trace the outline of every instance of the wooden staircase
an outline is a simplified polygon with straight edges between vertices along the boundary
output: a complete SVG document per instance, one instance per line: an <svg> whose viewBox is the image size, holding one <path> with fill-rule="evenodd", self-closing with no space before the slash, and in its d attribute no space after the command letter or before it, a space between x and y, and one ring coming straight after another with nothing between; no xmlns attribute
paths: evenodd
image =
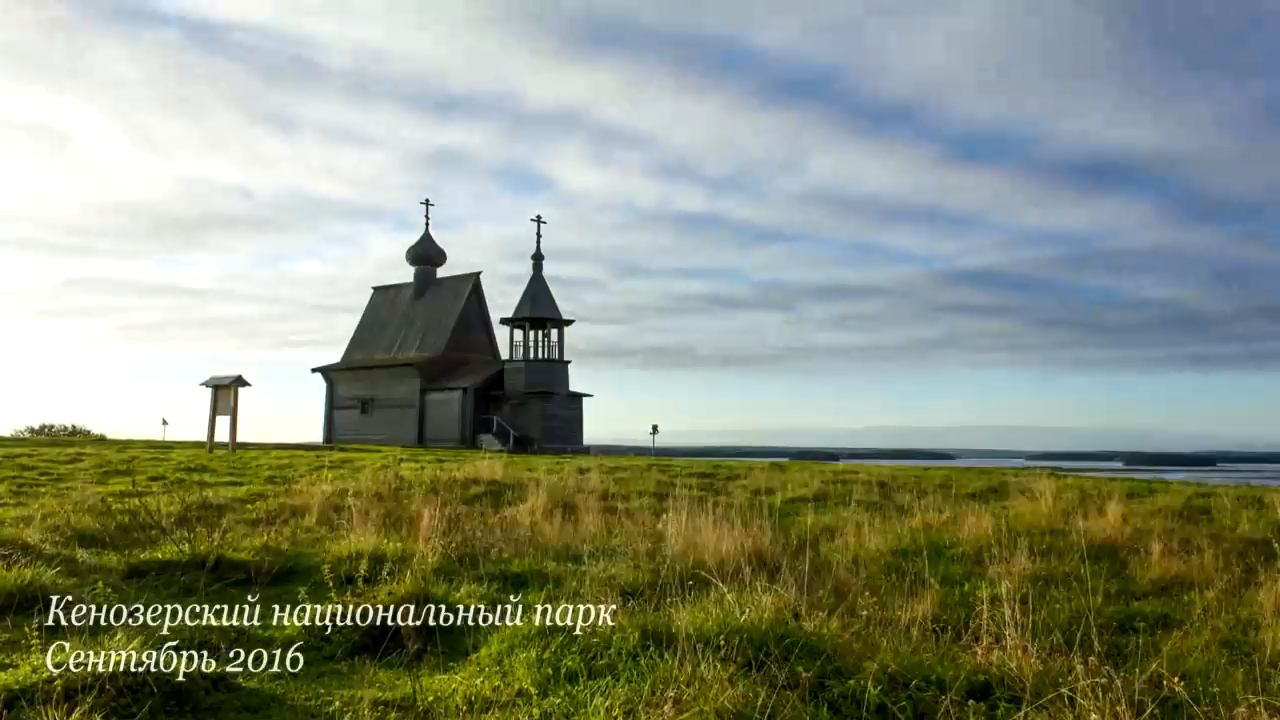
<svg viewBox="0 0 1280 720"><path fill-rule="evenodd" d="M489 421L489 427L483 431L476 433L476 443L479 448L485 451L496 452L518 451L522 445L523 438L518 434L506 423L500 418L495 415L491 415L481 418Z"/></svg>
<svg viewBox="0 0 1280 720"><path fill-rule="evenodd" d="M482 433L477 435L476 440L480 449L492 452L507 452L507 447L493 433Z"/></svg>

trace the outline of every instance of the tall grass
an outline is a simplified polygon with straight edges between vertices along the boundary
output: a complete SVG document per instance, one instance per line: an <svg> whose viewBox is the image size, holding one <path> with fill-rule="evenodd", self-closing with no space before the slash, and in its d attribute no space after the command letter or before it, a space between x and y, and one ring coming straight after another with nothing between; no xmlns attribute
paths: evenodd
<svg viewBox="0 0 1280 720"><path fill-rule="evenodd" d="M199 447L109 443L74 446L0 445L0 480L9 491L0 534L0 610L9 613L0 640L0 711L14 717L203 716L221 704L227 717L748 717L1259 718L1276 716L1280 696L1280 500L1267 489L1075 478L1040 472L583 458L527 458L405 451L313 452L256 449L229 456L206 456ZM37 622L47 595L67 592L125 602L236 602L255 592L263 602L501 602L517 594L527 602L617 603L616 624L579 635L555 627L354 628L331 632L293 628L196 628L181 639L210 648L267 647L305 640L308 664L300 675L209 676L181 685L152 678L50 676L42 667L42 650L68 633ZM87 646L159 645L153 630L78 628L70 637Z"/></svg>

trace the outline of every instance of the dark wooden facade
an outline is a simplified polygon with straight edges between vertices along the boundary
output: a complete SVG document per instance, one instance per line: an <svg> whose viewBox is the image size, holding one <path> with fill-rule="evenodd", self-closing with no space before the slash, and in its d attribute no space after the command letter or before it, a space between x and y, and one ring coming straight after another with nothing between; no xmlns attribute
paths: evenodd
<svg viewBox="0 0 1280 720"><path fill-rule="evenodd" d="M568 362L564 357L564 328L574 322L561 317L542 272L541 225L534 259L534 271L513 316L501 319L510 329L507 360L502 358L478 273L436 277L445 256L430 234L429 227L405 256L415 268L414 281L376 287L340 361L313 369L327 383L322 441L333 444L369 444L440 447L473 447L486 432L524 449L578 451L583 445L583 394L569 389Z"/></svg>
<svg viewBox="0 0 1280 720"><path fill-rule="evenodd" d="M583 410L582 399L588 395L580 393L552 394L548 393L506 398L504 405L504 415L510 425L523 435L537 439L539 448L549 451L571 451L583 445Z"/></svg>
<svg viewBox="0 0 1280 720"><path fill-rule="evenodd" d="M331 389L324 442L347 444L385 444L416 445L418 436L417 423L420 402L421 379L413 367L389 367L388 368L346 369L335 370L325 377Z"/></svg>

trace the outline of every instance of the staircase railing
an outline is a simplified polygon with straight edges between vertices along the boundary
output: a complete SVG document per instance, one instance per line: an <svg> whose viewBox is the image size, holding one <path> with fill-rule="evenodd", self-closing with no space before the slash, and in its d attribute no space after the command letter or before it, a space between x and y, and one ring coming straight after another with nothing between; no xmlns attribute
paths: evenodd
<svg viewBox="0 0 1280 720"><path fill-rule="evenodd" d="M508 424L496 415L483 416L491 421L491 433L496 439L498 436L498 427L500 426L506 430L508 435L508 441L505 446L509 449L513 447L515 443L515 439L518 435Z"/></svg>

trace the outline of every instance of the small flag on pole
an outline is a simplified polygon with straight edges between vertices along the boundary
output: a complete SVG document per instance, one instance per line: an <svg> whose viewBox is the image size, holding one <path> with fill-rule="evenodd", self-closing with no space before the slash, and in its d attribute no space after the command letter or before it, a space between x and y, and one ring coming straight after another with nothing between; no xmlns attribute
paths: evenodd
<svg viewBox="0 0 1280 720"><path fill-rule="evenodd" d="M167 435L167 428L169 424L167 419L162 418L162 440L165 440Z"/></svg>

